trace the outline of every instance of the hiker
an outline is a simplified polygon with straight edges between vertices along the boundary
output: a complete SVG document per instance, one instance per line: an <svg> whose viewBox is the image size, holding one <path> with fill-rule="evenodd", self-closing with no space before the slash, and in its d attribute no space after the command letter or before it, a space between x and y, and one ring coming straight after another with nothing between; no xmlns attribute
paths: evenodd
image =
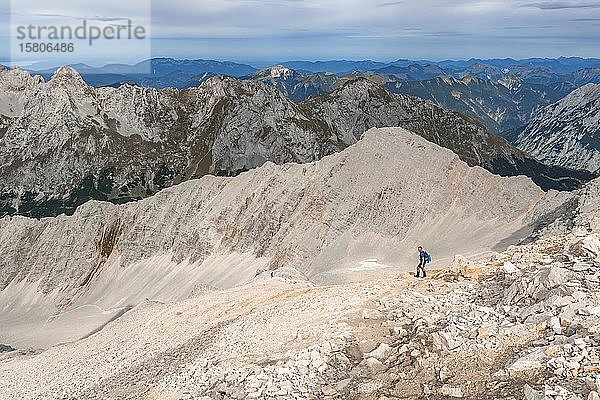
<svg viewBox="0 0 600 400"><path fill-rule="evenodd" d="M431 262L431 256L425 251L424 251L422 246L418 246L419 256L419 263L417 267L417 272L415 276L415 277L419 278L420 276L420 271L424 272L423 273L423 279L424 277L425 279L426 275L425 267L428 262Z"/></svg>

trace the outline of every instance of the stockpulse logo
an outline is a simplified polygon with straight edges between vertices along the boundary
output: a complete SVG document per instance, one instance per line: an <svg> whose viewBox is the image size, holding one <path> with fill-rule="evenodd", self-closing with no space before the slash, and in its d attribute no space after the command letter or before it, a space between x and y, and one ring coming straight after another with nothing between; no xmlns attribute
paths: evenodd
<svg viewBox="0 0 600 400"><path fill-rule="evenodd" d="M70 53L75 51L75 41L92 46L100 40L112 41L129 40L145 40L147 36L147 31L145 27L140 25L134 25L132 21L128 19L124 24L101 25L92 23L84 19L79 26L61 25L62 26L45 25L32 25L34 24L16 26L16 38L19 42L18 47L20 51L25 53L38 52L44 53L59 52L68 52Z"/></svg>

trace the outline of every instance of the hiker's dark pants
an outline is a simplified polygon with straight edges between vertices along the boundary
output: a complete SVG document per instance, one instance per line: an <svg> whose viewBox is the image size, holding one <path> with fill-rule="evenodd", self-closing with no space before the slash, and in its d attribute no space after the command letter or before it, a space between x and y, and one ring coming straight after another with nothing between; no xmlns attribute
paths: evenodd
<svg viewBox="0 0 600 400"><path fill-rule="evenodd" d="M425 261L421 262L420 262L417 267L417 271L416 276L419 277L420 275L420 271L424 272L423 273L423 277L426 277L425 267L426 263Z"/></svg>

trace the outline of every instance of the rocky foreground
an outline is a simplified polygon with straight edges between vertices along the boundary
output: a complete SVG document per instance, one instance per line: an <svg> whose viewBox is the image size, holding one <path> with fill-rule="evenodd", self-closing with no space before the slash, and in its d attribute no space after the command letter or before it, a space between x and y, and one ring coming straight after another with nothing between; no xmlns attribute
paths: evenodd
<svg viewBox="0 0 600 400"><path fill-rule="evenodd" d="M416 279L409 274L329 287L316 287L305 282L265 277L243 287L211 293L169 305L147 301L84 340L55 347L35 356L22 351L3 353L0 359L0 399L393 399L424 398L519 399L599 399L600 382L600 237L577 228L574 233L542 239L527 245L514 246L492 258L474 263L458 256L449 268L430 272L428 279Z"/></svg>

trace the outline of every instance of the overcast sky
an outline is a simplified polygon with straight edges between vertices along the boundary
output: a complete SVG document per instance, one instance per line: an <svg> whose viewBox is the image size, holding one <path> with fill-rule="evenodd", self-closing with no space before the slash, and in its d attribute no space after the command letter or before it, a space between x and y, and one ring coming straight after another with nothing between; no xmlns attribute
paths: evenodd
<svg viewBox="0 0 600 400"><path fill-rule="evenodd" d="M295 59L369 59L389 61L401 58L454 59L475 57L486 58L494 57L571 56L600 57L600 1L453 0L449 1L423 0L186 0L154 1L151 8L148 1L98 0L58 0L51 2L44 0L13 0L11 11L13 21L30 21L33 15L44 16L48 24L78 18L95 18L106 21L116 18L128 18L140 24L151 25L152 55L182 58L207 58L262 63ZM143 58L147 51L129 48L124 51L95 48L94 53L86 54L103 60ZM11 31L4 12L4 34ZM6 49L0 49L2 58L7 58Z"/></svg>

